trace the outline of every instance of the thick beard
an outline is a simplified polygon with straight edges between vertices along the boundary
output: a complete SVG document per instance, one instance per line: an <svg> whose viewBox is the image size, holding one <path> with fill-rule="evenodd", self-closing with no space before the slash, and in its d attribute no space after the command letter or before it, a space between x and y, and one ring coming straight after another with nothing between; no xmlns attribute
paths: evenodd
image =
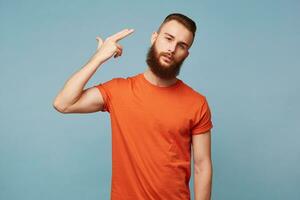
<svg viewBox="0 0 300 200"><path fill-rule="evenodd" d="M159 58L164 55L168 55L166 53L162 53L158 54L155 48L155 42L149 49L147 53L147 57L146 61L149 67L154 74L162 79L166 79L167 80L172 79L179 75L181 67L185 59L180 60L182 61L176 62L174 59L172 64L168 66L164 66L160 64Z"/></svg>

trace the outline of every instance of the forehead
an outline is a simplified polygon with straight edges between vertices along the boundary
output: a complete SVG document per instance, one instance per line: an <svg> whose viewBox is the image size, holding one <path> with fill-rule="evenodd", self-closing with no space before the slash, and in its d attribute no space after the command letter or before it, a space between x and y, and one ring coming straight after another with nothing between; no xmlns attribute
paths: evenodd
<svg viewBox="0 0 300 200"><path fill-rule="evenodd" d="M185 26L175 20L171 20L166 23L161 27L160 34L164 35L169 34L175 37L177 40L182 41L188 44L190 44L192 43L193 35Z"/></svg>

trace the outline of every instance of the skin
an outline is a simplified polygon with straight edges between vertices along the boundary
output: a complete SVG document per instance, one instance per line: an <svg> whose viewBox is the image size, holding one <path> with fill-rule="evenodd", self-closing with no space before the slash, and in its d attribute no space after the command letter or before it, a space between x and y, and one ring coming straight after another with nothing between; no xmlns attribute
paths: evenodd
<svg viewBox="0 0 300 200"><path fill-rule="evenodd" d="M181 24L173 20L166 23L161 29L159 33L155 32L152 34L151 41L151 45L155 45L157 52L163 54L169 54L173 56L173 61L169 62L162 56L158 57L160 64L164 67L170 67L173 62L179 62L186 59L189 55L189 49L193 42L193 37L192 33ZM211 197L212 171L211 150L211 136L210 131L204 133L198 134L192 136L192 144L194 167L194 184L195 200L209 200ZM160 78L153 73L149 67L144 73L144 75L148 81L155 85L163 87L173 85L178 79L175 77L169 80ZM185 43L186 45L182 44Z"/></svg>
<svg viewBox="0 0 300 200"><path fill-rule="evenodd" d="M110 36L104 40L101 37L97 36L96 39L98 42L98 46L95 53L83 67L72 75L66 82L62 89L55 98L53 102L53 106L57 111L65 114L72 113L91 113L99 111L103 109L104 102L102 96L99 92L97 88L93 87L83 89L88 81L99 68L101 68L103 63L104 63L113 56L116 58L122 55L123 47L117 42L128 36L134 32L134 29L124 29L116 34Z"/></svg>
<svg viewBox="0 0 300 200"><path fill-rule="evenodd" d="M151 45L155 45L156 50L160 54L164 54L159 56L159 60L160 64L164 67L169 67L175 62L179 62L186 59L189 54L189 49L191 46L193 41L193 37L192 33L181 24L174 20L171 20L163 25L159 33L158 32L154 32L151 37ZM169 86L175 83L178 80L175 76L171 79L164 79L157 76L152 72L148 65L148 69L144 73L145 78L150 82L155 85L162 87ZM172 57L171 61L162 56L165 55Z"/></svg>
<svg viewBox="0 0 300 200"><path fill-rule="evenodd" d="M212 132L208 131L203 133L195 135L192 136L192 149L193 153L194 169L194 199L197 200L210 200L211 198L212 178L213 172L211 156L211 133Z"/></svg>
<svg viewBox="0 0 300 200"><path fill-rule="evenodd" d="M90 113L97 112L103 109L104 102L101 94L96 87L84 88L88 81L98 69L102 67L102 64L112 57L117 58L123 54L123 47L118 42L133 33L134 29L125 29L113 35L112 35L104 40L101 37L97 36L98 46L94 54L85 65L71 76L66 82L64 86L54 99L53 106L57 111L64 114L77 113ZM163 56L159 56L159 61L162 67L170 67L173 62L177 62L186 59L189 55L189 49L193 42L193 34L181 24L173 20L168 22L161 28L160 32L154 32L151 37L151 45L155 44L155 46L158 52L172 57L171 61ZM212 172L211 151L211 140L210 131L192 136L192 144L194 163L194 182L195 200L209 200L211 195ZM163 87L172 85L178 80L176 77L169 79L163 79L152 73L149 67L144 73L145 78L150 82L155 85Z"/></svg>

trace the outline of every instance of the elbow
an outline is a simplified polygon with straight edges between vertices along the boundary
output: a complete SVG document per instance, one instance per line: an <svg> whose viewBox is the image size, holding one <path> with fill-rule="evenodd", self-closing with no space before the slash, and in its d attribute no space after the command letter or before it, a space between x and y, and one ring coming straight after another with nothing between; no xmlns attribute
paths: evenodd
<svg viewBox="0 0 300 200"><path fill-rule="evenodd" d="M207 160L203 160L194 162L194 172L196 173L205 172L212 171L212 161L209 159L205 159Z"/></svg>
<svg viewBox="0 0 300 200"><path fill-rule="evenodd" d="M66 106L64 106L56 101L54 101L52 105L55 110L59 112L64 114L67 113L66 110Z"/></svg>

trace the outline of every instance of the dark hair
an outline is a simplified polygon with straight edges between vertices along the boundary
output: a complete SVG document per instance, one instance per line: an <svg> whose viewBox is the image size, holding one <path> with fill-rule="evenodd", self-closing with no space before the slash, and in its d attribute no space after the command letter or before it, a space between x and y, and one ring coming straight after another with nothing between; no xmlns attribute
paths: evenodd
<svg viewBox="0 0 300 200"><path fill-rule="evenodd" d="M195 33L197 28L196 25L196 24L193 20L186 16L182 14L178 13L171 13L173 14L169 14L164 20L160 26L158 30L159 33L161 29L164 24L169 21L174 20L175 20L183 25L193 34L193 38L195 37Z"/></svg>

